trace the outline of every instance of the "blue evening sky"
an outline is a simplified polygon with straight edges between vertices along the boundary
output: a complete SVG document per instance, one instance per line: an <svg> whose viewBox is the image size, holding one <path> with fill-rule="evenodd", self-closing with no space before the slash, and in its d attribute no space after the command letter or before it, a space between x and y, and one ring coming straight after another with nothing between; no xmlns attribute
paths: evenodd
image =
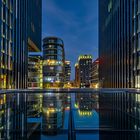
<svg viewBox="0 0 140 140"><path fill-rule="evenodd" d="M42 33L43 31L42 36L43 38L47 36L56 36L62 38L64 42L66 60L70 60L71 61L72 73L71 79L74 80L74 65L77 61L79 55L84 54L92 54L94 61L98 56L98 0L43 0L43 12L42 19L43 17Z"/></svg>

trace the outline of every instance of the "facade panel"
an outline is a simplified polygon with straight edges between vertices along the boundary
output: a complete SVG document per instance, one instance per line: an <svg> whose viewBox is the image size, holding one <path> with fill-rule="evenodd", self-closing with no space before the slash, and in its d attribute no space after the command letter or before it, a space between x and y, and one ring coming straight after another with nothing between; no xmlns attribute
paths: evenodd
<svg viewBox="0 0 140 140"><path fill-rule="evenodd" d="M14 29L14 13L13 8L14 0L8 1L3 1L1 0L0 3L0 15L1 13L0 24L1 29L0 32L0 89L9 89L13 88L13 51L14 47L13 43L14 39L13 33Z"/></svg>
<svg viewBox="0 0 140 140"><path fill-rule="evenodd" d="M134 9L133 1L129 0L100 0L99 3L99 48L100 66L99 71L100 79L100 83L102 83L102 87L111 88L129 88L134 87L134 83L133 76L134 78L133 71L133 66L134 68L133 61L133 44L132 40L133 36L132 30L134 26L133 23L133 7Z"/></svg>

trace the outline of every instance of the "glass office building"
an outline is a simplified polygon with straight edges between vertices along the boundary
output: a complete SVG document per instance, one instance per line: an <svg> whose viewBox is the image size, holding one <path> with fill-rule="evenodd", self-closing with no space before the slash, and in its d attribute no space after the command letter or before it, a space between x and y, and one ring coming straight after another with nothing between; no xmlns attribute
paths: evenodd
<svg viewBox="0 0 140 140"><path fill-rule="evenodd" d="M27 30L27 25L28 27L27 20L27 9L26 4L27 6L27 0L22 1L18 0L15 0L14 7L14 11L15 15L14 18L15 23L14 28L14 88L18 88L16 89L23 88L27 88L27 77L28 59L28 55L27 38L28 35Z"/></svg>
<svg viewBox="0 0 140 140"><path fill-rule="evenodd" d="M26 88L28 87L27 82L28 84L28 52L36 52L41 50L41 21L42 15L41 17L42 7L42 1L40 0L34 0L36 1L30 0L25 0L23 1L19 0L15 0L14 9L15 17L14 38L14 79L15 83L14 84L14 88L18 88L16 89L22 88Z"/></svg>
<svg viewBox="0 0 140 140"><path fill-rule="evenodd" d="M100 0L99 3L99 46L100 68L99 67L100 74L100 82L103 84L102 87L123 88L139 87L140 80L139 79L139 29L140 25L139 21L139 17L140 1L138 0L128 1L130 0L120 0L122 1L116 0Z"/></svg>
<svg viewBox="0 0 140 140"><path fill-rule="evenodd" d="M65 83L69 83L70 82L71 70L70 61L65 61Z"/></svg>
<svg viewBox="0 0 140 140"><path fill-rule="evenodd" d="M42 89L43 78L42 67L42 56L38 53L30 53L28 56L28 89Z"/></svg>
<svg viewBox="0 0 140 140"><path fill-rule="evenodd" d="M40 52L41 50L42 34L42 0L27 0L28 4L28 27L27 25L28 31L28 51L31 52Z"/></svg>
<svg viewBox="0 0 140 140"><path fill-rule="evenodd" d="M91 75L92 61L92 56L90 55L80 55L78 59L79 67L79 73L80 83L80 87L89 87L90 85Z"/></svg>
<svg viewBox="0 0 140 140"><path fill-rule="evenodd" d="M91 82L90 87L95 88L99 88L100 87L99 82L99 59L97 59L92 63L91 74Z"/></svg>
<svg viewBox="0 0 140 140"><path fill-rule="evenodd" d="M75 86L78 87L80 86L80 79L79 68L79 64L77 62L75 65Z"/></svg>
<svg viewBox="0 0 140 140"><path fill-rule="evenodd" d="M139 60L138 37L139 31L138 29L140 25L138 22L138 18L139 14L140 4L138 0L128 1L130 0L100 0L99 3L99 55L100 59L99 72L100 83L102 87L109 88L128 88L139 87L139 66L138 68ZM125 132L121 133L122 136L116 135L116 139L124 140L125 139L139 139L139 134L137 133L139 130L139 123L137 124L140 112L139 108L139 95L134 95L134 93L128 94L121 92L117 92L112 95L104 93L99 96L100 116L100 127L101 125L105 126L108 123L111 129L132 130L137 131L132 134L131 131L125 136ZM109 139L112 138L108 136L107 132L103 137L101 134L101 138ZM111 120L110 123L106 122L106 123L102 120ZM112 136L113 140L115 138ZM137 119L134 116L136 115ZM104 114L108 114L107 116Z"/></svg>
<svg viewBox="0 0 140 140"><path fill-rule="evenodd" d="M62 40L56 37L46 37L48 38L44 38L43 43L43 88L52 87L62 87L64 82L64 66L65 60L64 45Z"/></svg>
<svg viewBox="0 0 140 140"><path fill-rule="evenodd" d="M134 82L133 87L138 88L140 88L140 0L133 0L132 8L133 10L132 15L133 13L132 17L133 16L132 22L133 28L132 26L133 35L132 40L133 56L133 73L134 77L133 80Z"/></svg>
<svg viewBox="0 0 140 140"><path fill-rule="evenodd" d="M0 48L0 89L9 89L13 88L13 44L14 38L13 34L14 26L14 14L13 7L14 1L12 0L8 1L4 0L1 0L0 3L0 15L1 13L0 24L1 29L0 32L0 43L1 41Z"/></svg>

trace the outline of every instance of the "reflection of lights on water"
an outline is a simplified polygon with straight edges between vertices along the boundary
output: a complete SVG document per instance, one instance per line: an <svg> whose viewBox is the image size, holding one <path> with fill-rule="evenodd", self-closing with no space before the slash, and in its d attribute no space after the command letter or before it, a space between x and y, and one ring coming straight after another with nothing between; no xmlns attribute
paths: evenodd
<svg viewBox="0 0 140 140"><path fill-rule="evenodd" d="M66 107L65 110L70 110L70 107Z"/></svg>
<svg viewBox="0 0 140 140"><path fill-rule="evenodd" d="M78 110L78 114L81 116L92 116L93 114L93 112L91 111L82 111Z"/></svg>
<svg viewBox="0 0 140 140"><path fill-rule="evenodd" d="M69 99L70 99L70 96L66 97Z"/></svg>
<svg viewBox="0 0 140 140"><path fill-rule="evenodd" d="M140 84L135 84L135 88L139 88L140 88ZM139 90L140 90L140 89L137 89Z"/></svg>
<svg viewBox="0 0 140 140"><path fill-rule="evenodd" d="M38 96L41 98L44 96L42 95Z"/></svg>
<svg viewBox="0 0 140 140"><path fill-rule="evenodd" d="M74 103L76 104L74 104L75 108L78 108L78 104Z"/></svg>
<svg viewBox="0 0 140 140"><path fill-rule="evenodd" d="M46 93L46 95L50 95L49 96L53 94L51 93Z"/></svg>
<svg viewBox="0 0 140 140"><path fill-rule="evenodd" d="M95 86L96 89L99 88L99 84L98 82Z"/></svg>
<svg viewBox="0 0 140 140"><path fill-rule="evenodd" d="M61 112L62 110L61 109L53 108L47 108L45 109L44 107L43 112L44 113L48 115L48 116L53 113Z"/></svg>

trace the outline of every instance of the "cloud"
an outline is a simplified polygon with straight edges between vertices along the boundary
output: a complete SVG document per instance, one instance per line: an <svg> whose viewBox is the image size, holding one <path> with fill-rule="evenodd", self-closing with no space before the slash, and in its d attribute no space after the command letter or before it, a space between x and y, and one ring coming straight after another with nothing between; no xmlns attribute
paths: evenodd
<svg viewBox="0 0 140 140"><path fill-rule="evenodd" d="M98 43L98 33L97 35L98 28L97 1L99 0L43 0L43 31L42 35L43 37L47 36L52 35L60 37L64 40L65 47L66 59L70 60L72 64L72 77L74 77L74 67L73 67L79 55L87 53L88 54L92 54L95 59L98 55L98 47L97 49Z"/></svg>
<svg viewBox="0 0 140 140"><path fill-rule="evenodd" d="M42 10L49 14L52 18L56 18L57 21L62 23L63 24L68 27L69 26L74 26L72 27L76 26L77 27L79 23L80 22L76 20L75 17L71 12L65 11L62 9L57 5L56 4L53 0L44 0L44 4L45 4L43 7L44 10Z"/></svg>

